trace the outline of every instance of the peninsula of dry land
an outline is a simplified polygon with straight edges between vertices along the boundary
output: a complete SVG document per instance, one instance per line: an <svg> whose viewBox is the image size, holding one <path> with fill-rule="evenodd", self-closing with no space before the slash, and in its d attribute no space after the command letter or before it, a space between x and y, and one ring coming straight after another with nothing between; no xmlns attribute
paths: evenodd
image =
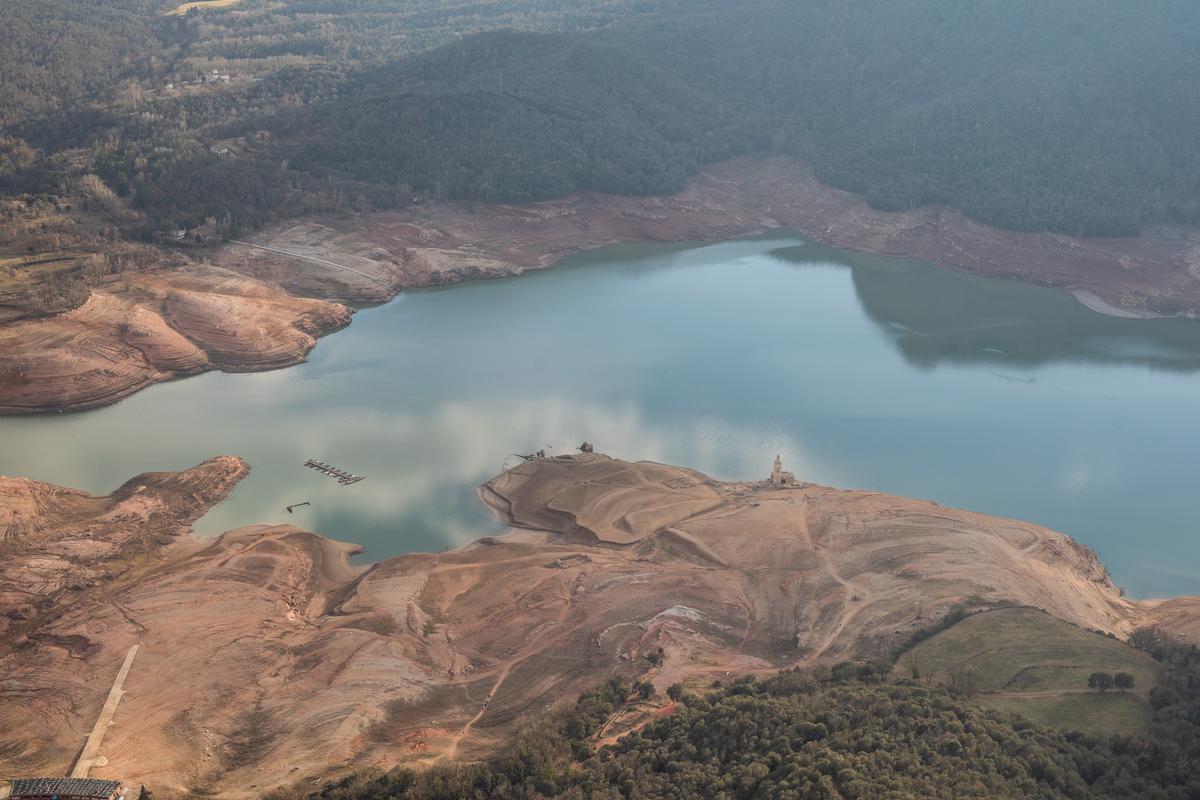
<svg viewBox="0 0 1200 800"><path fill-rule="evenodd" d="M503 746L523 720L611 676L650 680L661 690L672 683L882 656L962 603L976 609L1017 606L1041 609L1068 625L1121 636L1150 623L1196 642L1197 601L1139 602L1122 597L1092 552L1061 534L1033 525L876 493L764 482L723 483L688 469L588 454L526 462L484 484L480 495L514 530L446 553L405 555L362 568L348 565L354 548L293 527L253 526L204 542L185 535L190 521L231 489L247 467L227 456L177 474L142 475L106 498L14 478L0 479L0 673L0 774L62 771L79 748L129 647L140 644L115 721L99 751L107 762L92 771L171 792L202 788L222 796L248 796L300 780L318 781L365 767L480 757Z"/></svg>
<svg viewBox="0 0 1200 800"><path fill-rule="evenodd" d="M112 403L157 382L216 369L227 371L262 371L301 363L320 336L348 325L352 311L337 303L291 296L275 285L209 265L190 262L182 266L131 272L108 278L92 289L81 306L57 314L27 318L0 326L0 414L87 409Z"/></svg>

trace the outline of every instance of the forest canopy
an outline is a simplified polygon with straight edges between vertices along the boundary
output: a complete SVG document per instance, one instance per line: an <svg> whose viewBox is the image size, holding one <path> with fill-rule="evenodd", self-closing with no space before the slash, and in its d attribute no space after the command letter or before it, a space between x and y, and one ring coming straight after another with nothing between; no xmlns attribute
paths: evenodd
<svg viewBox="0 0 1200 800"><path fill-rule="evenodd" d="M486 34L402 63L346 78L337 97L275 118L278 129L294 131L303 167L362 178L373 172L454 196L518 200L560 193L569 187L628 193L674 192L700 164L744 154L785 152L805 158L828 183L863 194L877 207L896 211L934 202L953 206L973 217L1006 228L1088 234L1133 234L1148 224L1200 222L1197 191L1200 187L1200 95L1188 88L1200 74L1200 5L1170 1L1143 8L1108 0L957 2L942 0L860 0L856 2L770 3L678 17L672 23L582 34Z"/></svg>
<svg viewBox="0 0 1200 800"><path fill-rule="evenodd" d="M863 194L874 206L892 211L942 203L997 227L1088 235L1131 235L1153 224L1200 224L1200 46L1200 5L1186 0L1133 4L1120 0L812 0L771 0L730 6L706 2L565 3L534 0L469 4L452 13L438 4L299 0L281 5L248 0L231 10L165 18L146 12L134 26L125 19L155 4L130 0L82 0L53 7L66 37L83 44L15 74L21 88L0 110L0 189L52 192L68 158L84 149L95 172L145 213L147 230L228 218L230 229L256 226L279 216L358 201L363 208L400 202L412 192L447 198L524 201L589 189L628 194L673 193L705 163L742 155L785 153L802 158L829 184ZM0 12L26 42L47 49L27 0L18 0ZM192 89L187 82L212 67L231 76L222 86ZM215 165L207 155L217 143L238 145ZM20 47L0 51L5 63L22 63ZM344 183L333 202L313 197ZM118 23L133 36L108 36Z"/></svg>

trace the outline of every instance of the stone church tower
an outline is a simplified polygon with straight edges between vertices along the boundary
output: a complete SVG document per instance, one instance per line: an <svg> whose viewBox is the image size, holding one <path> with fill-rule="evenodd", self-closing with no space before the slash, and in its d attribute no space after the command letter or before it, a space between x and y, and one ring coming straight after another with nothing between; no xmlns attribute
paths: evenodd
<svg viewBox="0 0 1200 800"><path fill-rule="evenodd" d="M793 472L783 471L781 457L777 453L773 466L770 478L771 485L776 488L797 485Z"/></svg>

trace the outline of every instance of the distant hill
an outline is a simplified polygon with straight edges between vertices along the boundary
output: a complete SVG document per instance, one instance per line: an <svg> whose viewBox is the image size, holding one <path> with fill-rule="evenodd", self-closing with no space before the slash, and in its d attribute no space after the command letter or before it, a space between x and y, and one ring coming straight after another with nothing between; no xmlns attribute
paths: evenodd
<svg viewBox="0 0 1200 800"><path fill-rule="evenodd" d="M140 231L195 226L212 217L224 233L260 225L282 215L404 203L413 191L448 198L520 201L590 189L637 194L672 192L702 164L745 154L788 153L808 161L823 181L865 195L874 206L895 211L932 203L950 205L981 221L1005 228L1085 235L1129 235L1156 224L1200 224L1200 46L1200 5L1186 0L1134 4L1121 0L941 0L763 1L736 5L630 0L621 3L481 2L455 6L314 0L205 9L183 17L161 17L166 5L132 0L57 2L43 18L27 0L17 0L0 12L22 44L0 49L0 60L21 87L0 109L0 191L52 193L89 168L147 216ZM199 88L187 82L213 66L232 75L227 85ZM30 48L50 55L44 63L30 64ZM233 158L210 146L234 140Z"/></svg>
<svg viewBox="0 0 1200 800"><path fill-rule="evenodd" d="M1200 5L1168 1L1144 7L1113 0L950 2L946 0L861 0L854 2L764 2L678 16L672 22L583 34L478 36L407 62L344 78L337 99L277 117L275 128L292 132L302 148L297 165L363 179L374 173L447 195L510 200L546 197L579 187L634 194L675 191L697 165L748 153L789 152L811 161L824 181L866 195L872 204L890 211L941 202L997 227L1105 235L1132 234L1151 223L1200 222L1196 189L1200 184L1200 94L1187 89L1200 75Z"/></svg>

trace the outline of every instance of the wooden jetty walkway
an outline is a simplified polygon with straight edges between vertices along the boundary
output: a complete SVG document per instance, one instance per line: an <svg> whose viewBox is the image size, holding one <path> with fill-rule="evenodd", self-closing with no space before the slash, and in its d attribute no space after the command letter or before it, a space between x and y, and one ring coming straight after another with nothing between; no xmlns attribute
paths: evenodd
<svg viewBox="0 0 1200 800"><path fill-rule="evenodd" d="M345 485L353 484L365 479L366 476L361 476L344 471L322 461L313 459L309 459L304 462L305 467L316 470L324 474L337 479L340 484Z"/></svg>

